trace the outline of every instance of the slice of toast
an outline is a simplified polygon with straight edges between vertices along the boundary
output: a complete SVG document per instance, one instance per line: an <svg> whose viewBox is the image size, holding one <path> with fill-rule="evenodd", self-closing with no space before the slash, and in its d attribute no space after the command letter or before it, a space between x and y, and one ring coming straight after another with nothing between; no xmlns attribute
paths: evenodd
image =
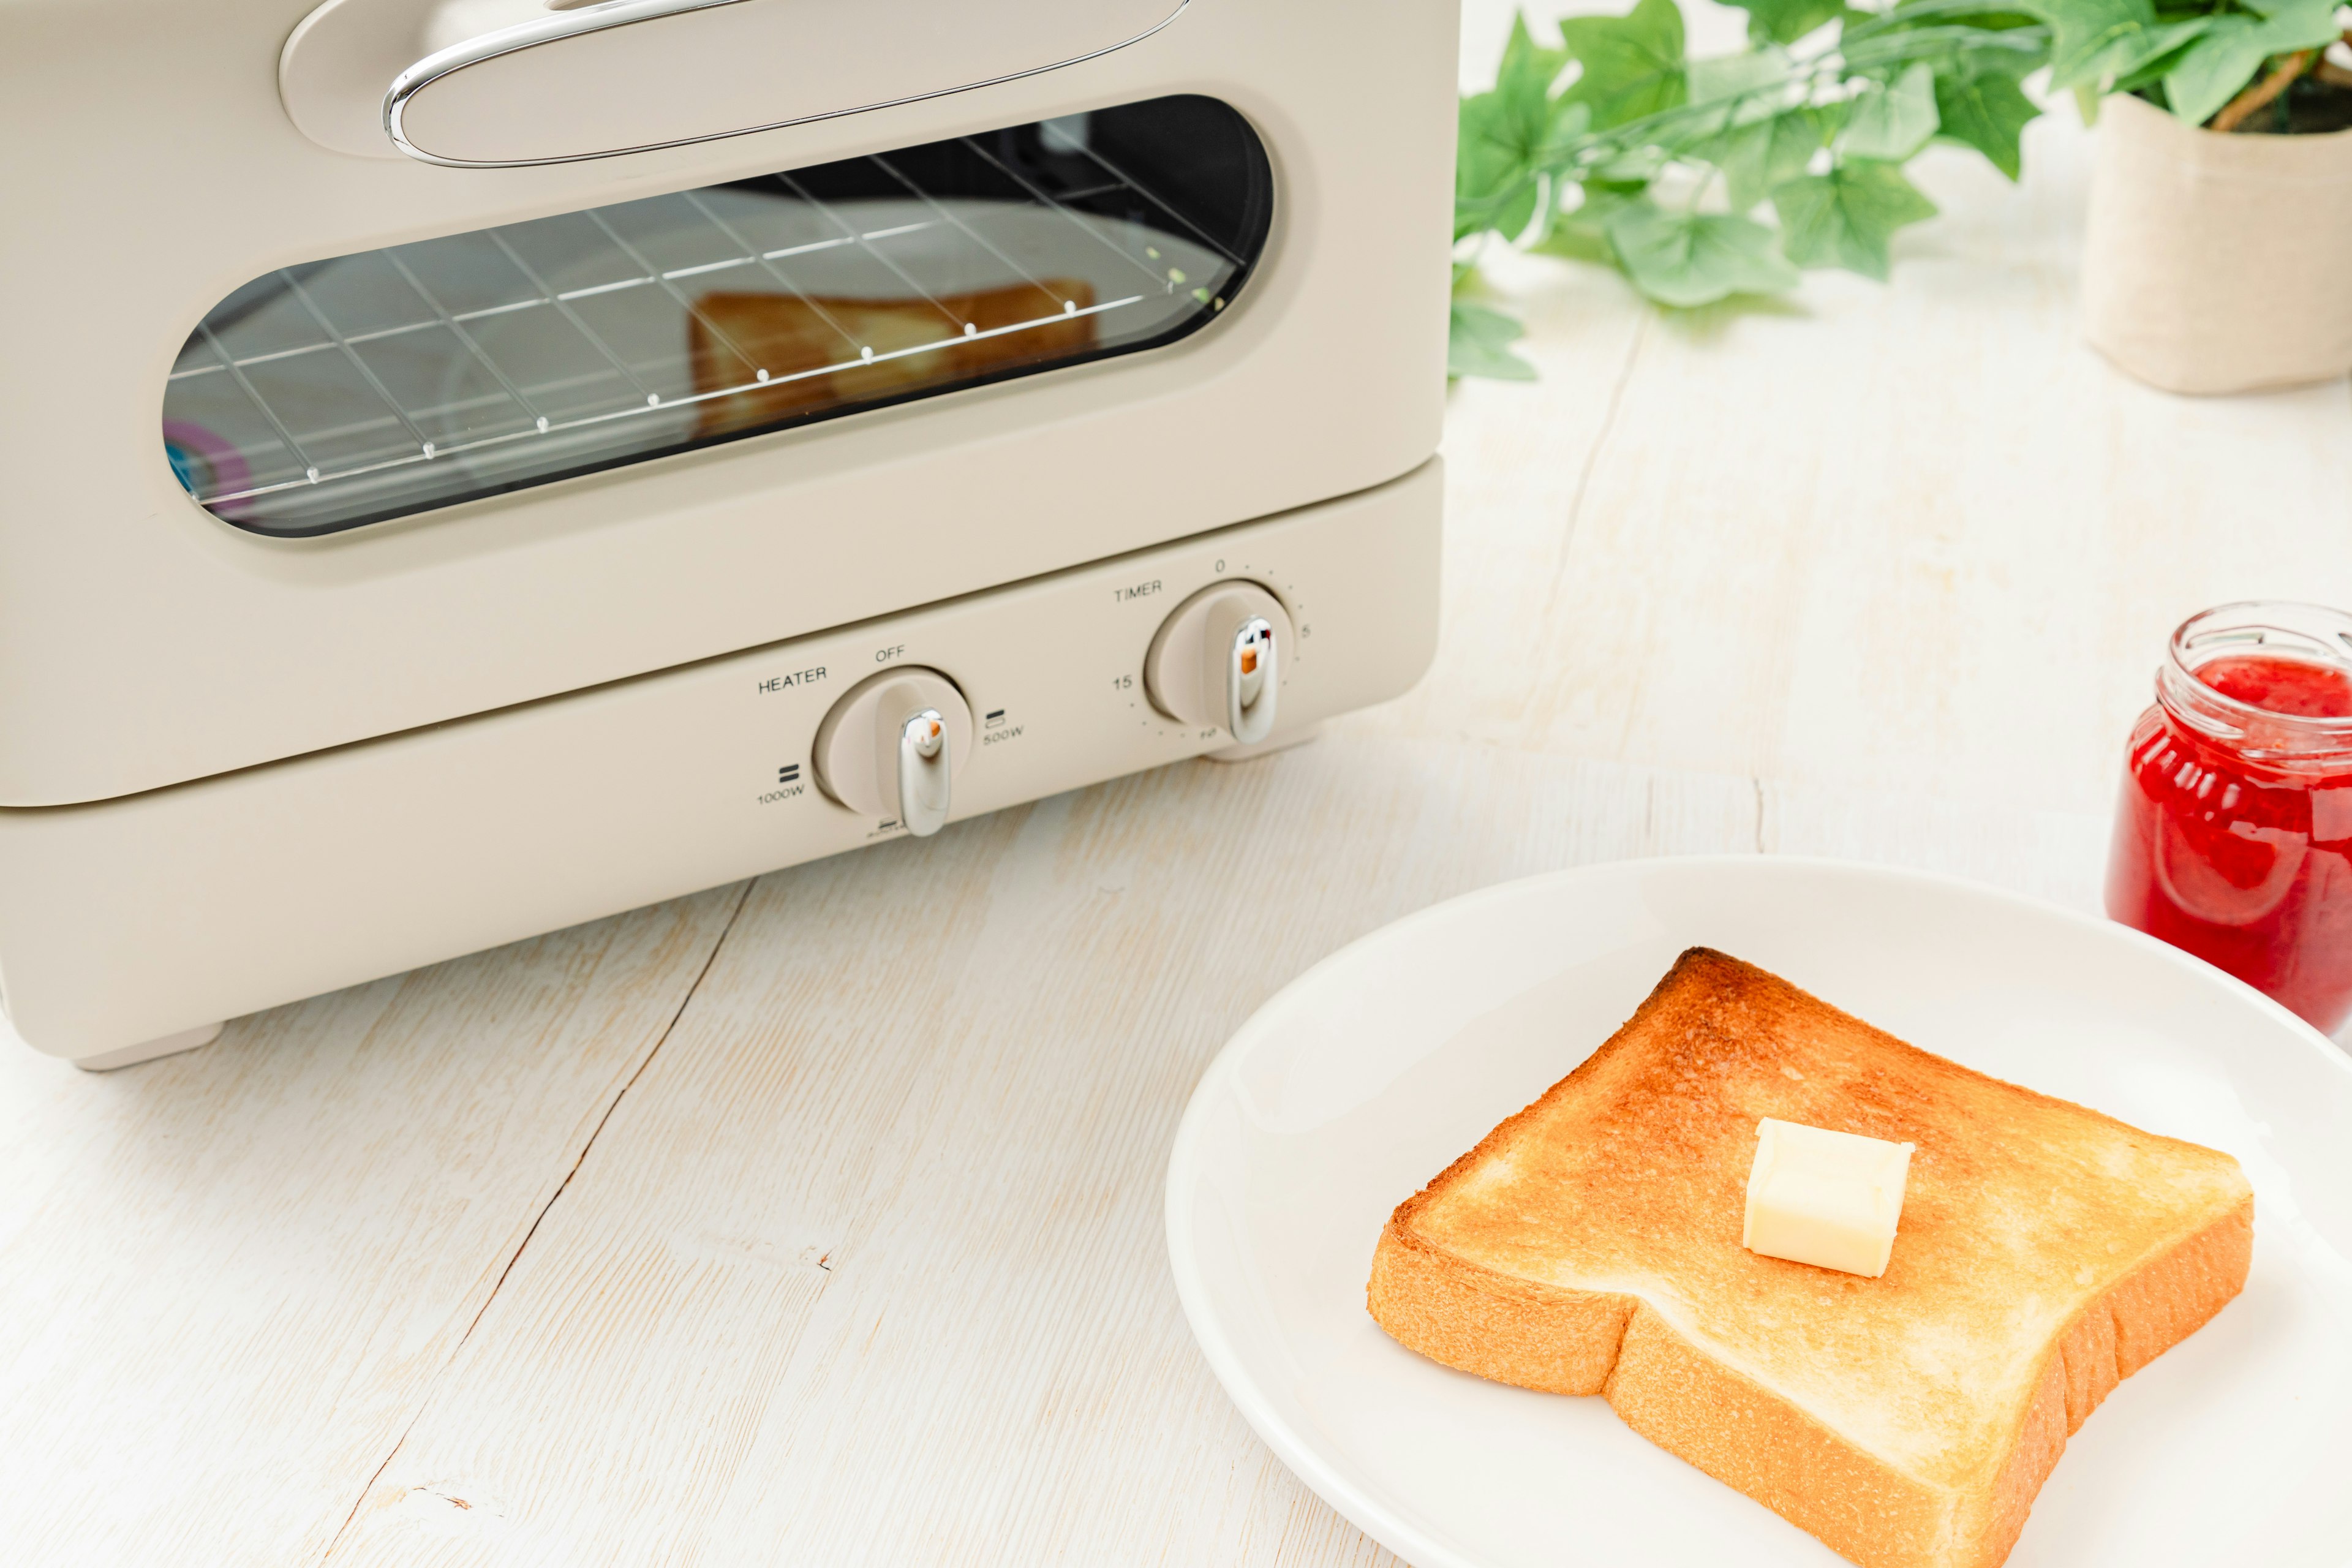
<svg viewBox="0 0 2352 1568"><path fill-rule="evenodd" d="M697 437L711 437L759 426L833 405L893 397L922 387L962 382L1022 364L1078 354L1095 342L1094 290L1083 279L1048 279L1036 283L943 296L892 299L815 298L780 293L725 291L702 295L688 318L688 354L698 405Z"/></svg>
<svg viewBox="0 0 2352 1568"><path fill-rule="evenodd" d="M1685 952L1629 1021L1586 1061L1396 1209L1378 1241L1367 1295L1372 1317L1404 1345L1450 1366L1530 1389L1604 1396L1633 1429L1789 1519L1864 1568L1994 1568L2005 1559L2068 1437L2116 1384L2201 1325L2242 1289L2252 1254L2252 1192L2235 1160L1974 1072L1897 1040L1752 965L1696 947ZM1761 1256L1741 1247L1746 1182L1764 1116L1917 1145L1888 1269L1876 1279Z"/></svg>

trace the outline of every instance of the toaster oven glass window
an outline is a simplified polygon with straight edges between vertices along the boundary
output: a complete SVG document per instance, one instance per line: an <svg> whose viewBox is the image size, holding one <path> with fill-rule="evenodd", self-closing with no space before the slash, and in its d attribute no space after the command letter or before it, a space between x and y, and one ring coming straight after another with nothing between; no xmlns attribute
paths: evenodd
<svg viewBox="0 0 2352 1568"><path fill-rule="evenodd" d="M1239 113L1214 100L1184 95L695 190L287 268L247 283L215 308L187 341L167 383L162 432L173 470L195 499L225 521L267 535L311 535L802 423L1169 343L1209 324L1238 297L1268 235L1272 178L1262 145Z"/></svg>

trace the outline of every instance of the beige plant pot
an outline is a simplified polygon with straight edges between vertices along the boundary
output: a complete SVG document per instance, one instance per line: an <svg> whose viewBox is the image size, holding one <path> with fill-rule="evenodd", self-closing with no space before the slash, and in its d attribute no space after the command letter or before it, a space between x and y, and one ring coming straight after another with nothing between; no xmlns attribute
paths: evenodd
<svg viewBox="0 0 2352 1568"><path fill-rule="evenodd" d="M2314 135L2221 134L2191 127L2137 98L2116 94L2101 104L2083 279L2085 333L2091 343L2126 371L2158 387L2179 393L2229 393L2322 381L2352 372L2352 131Z"/></svg>

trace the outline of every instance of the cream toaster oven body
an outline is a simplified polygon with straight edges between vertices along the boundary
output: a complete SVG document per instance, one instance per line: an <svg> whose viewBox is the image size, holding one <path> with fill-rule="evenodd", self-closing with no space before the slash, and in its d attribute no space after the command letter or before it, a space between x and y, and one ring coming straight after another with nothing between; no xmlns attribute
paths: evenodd
<svg viewBox="0 0 2352 1568"><path fill-rule="evenodd" d="M5 322L6 501L0 503L0 1005L25 1042L89 1065L117 1065L204 1038L225 1017L1169 761L1283 743L1326 716L1402 692L1433 650L1456 17L1448 3L1320 0L16 0L6 8Z"/></svg>

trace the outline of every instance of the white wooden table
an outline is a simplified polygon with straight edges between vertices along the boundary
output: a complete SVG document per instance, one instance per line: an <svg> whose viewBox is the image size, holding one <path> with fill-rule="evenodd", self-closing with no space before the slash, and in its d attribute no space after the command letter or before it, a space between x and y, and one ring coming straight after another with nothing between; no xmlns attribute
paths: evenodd
<svg viewBox="0 0 2352 1568"><path fill-rule="evenodd" d="M2085 146L2070 113L2036 125L2021 191L1959 154L1932 154L1921 174L1948 216L1902 237L1893 286L1816 275L1794 302L1660 318L1605 273L1532 261L1500 272L1530 320L1539 385L1465 384L1454 397L1443 650L1417 692L1294 751L1239 767L1189 763L236 1022L209 1050L104 1077L0 1048L0 1560L12 1564L1370 1563L1385 1556L1286 1475L1232 1411L1190 1342L1165 1266L1160 1205L1166 1147L1192 1083L1233 1027L1311 961L1399 914L1493 880L1610 857L1723 850L1838 854L1944 868L2092 907L2121 742L2171 624L2206 604L2267 594L2352 604L2352 396L2344 385L2228 402L2182 402L2127 384L2077 342L2073 313ZM1507 9L1482 5L1469 21L1474 58L1491 60Z"/></svg>

